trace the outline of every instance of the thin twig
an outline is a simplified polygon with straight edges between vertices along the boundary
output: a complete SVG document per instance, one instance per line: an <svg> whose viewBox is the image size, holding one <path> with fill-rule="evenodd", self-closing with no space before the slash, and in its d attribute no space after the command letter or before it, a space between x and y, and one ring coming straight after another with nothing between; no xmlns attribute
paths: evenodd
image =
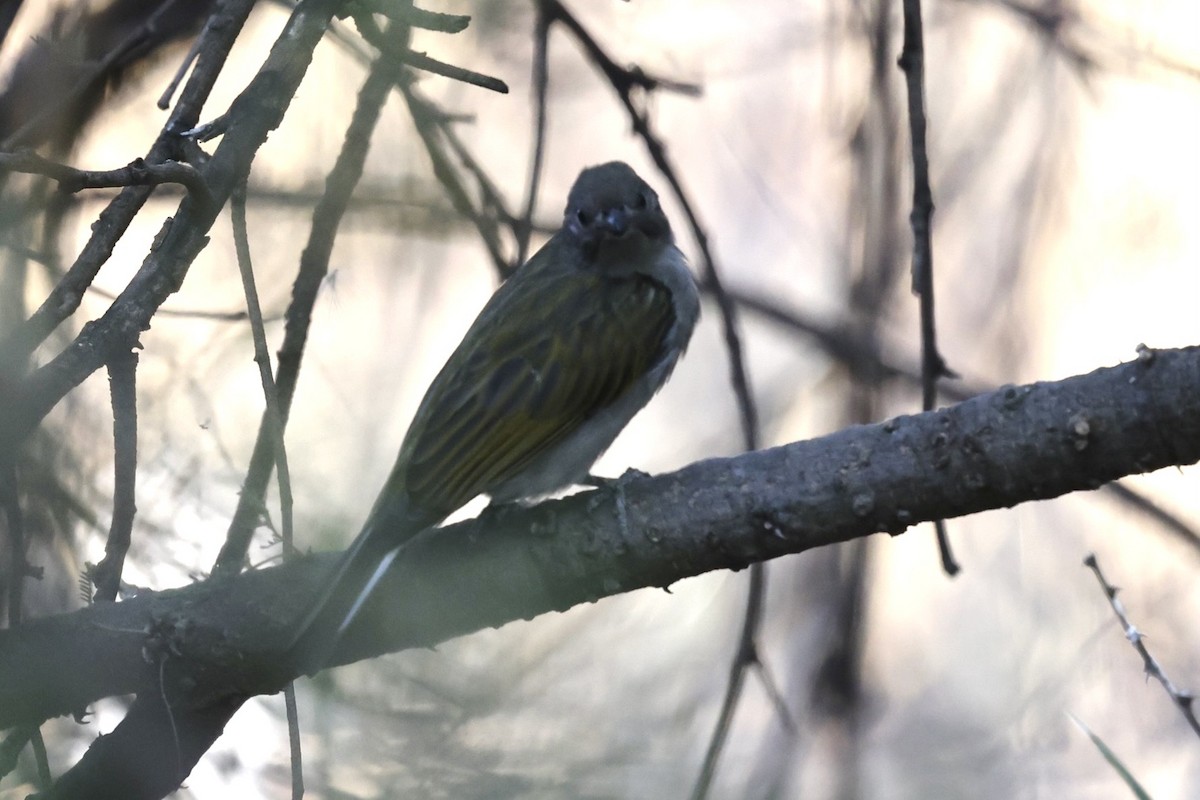
<svg viewBox="0 0 1200 800"><path fill-rule="evenodd" d="M397 82L397 88L405 100L420 136L432 163L434 174L457 212L471 222L481 237L497 272L504 279L522 262L509 260L504 254L505 249L500 238L500 225L509 228L518 238L522 223L507 207L504 197L455 132L453 124L462 120L461 116L447 113L422 95L415 87L413 74L407 74ZM385 37L371 18L360 15L354 18L361 36L381 52L393 52L397 47L385 43ZM473 201L464 179L451 156L451 152L474 179L480 198L478 203ZM364 56L353 40L339 38L347 50L361 60Z"/></svg>
<svg viewBox="0 0 1200 800"><path fill-rule="evenodd" d="M914 238L912 264L912 289L919 297L922 352L922 408L927 411L935 408L937 401L937 381L943 377L953 377L937 347L934 301L933 256L931 242L932 217L934 210L929 178L924 91L924 50L920 0L903 0L904 32L902 52L898 63L906 78L911 148L914 172L913 205L910 220ZM956 575L961 569L954 557L943 520L937 520L935 528L942 568L947 575Z"/></svg>
<svg viewBox="0 0 1200 800"><path fill-rule="evenodd" d="M119 590L125 559L131 543L132 528L136 511L135 492L137 461L137 429L136 373L138 358L136 351L131 350L113 357L108 364L111 403L113 412L114 460L114 490L112 519L103 560L91 571L90 576L95 589L93 599L103 601L115 601Z"/></svg>
<svg viewBox="0 0 1200 800"><path fill-rule="evenodd" d="M765 571L751 569L747 606L744 616L736 654L731 664L726 689L717 721L704 758L699 776L691 794L692 800L702 800L708 796L720 757L728 736L749 667L758 663L757 636L761 623L765 598Z"/></svg>
<svg viewBox="0 0 1200 800"><path fill-rule="evenodd" d="M1191 548L1194 553L1200 554L1200 532L1190 525L1178 515L1160 505L1149 497L1130 487L1117 483L1108 483L1101 490L1112 495L1114 499L1140 513L1144 514L1174 536L1180 541Z"/></svg>
<svg viewBox="0 0 1200 800"><path fill-rule="evenodd" d="M78 308L84 293L150 195L153 188L146 186L127 186L110 202L92 226L90 237L69 269L30 318L11 332L0 344L0 368L23 362L46 337ZM177 151L178 139L176 131L194 127L228 54L255 2L251 0L239 0L219 5L201 34L200 55L178 102L145 158L150 165L170 158Z"/></svg>
<svg viewBox="0 0 1200 800"><path fill-rule="evenodd" d="M268 430L272 446L280 499L282 549L284 561L288 561L294 552L293 523L294 502L284 436L284 425L277 389L272 372L269 353L259 300L254 278L246 219L246 186L244 182L231 193L231 221L238 265L243 287L253 342L254 359L258 366L265 404L263 423ZM303 797L302 751L300 746L298 714L296 705L294 683L289 682L284 690L286 715L288 724L294 799L299 800Z"/></svg>
<svg viewBox="0 0 1200 800"><path fill-rule="evenodd" d="M142 158L137 158L124 167L112 170L96 171L82 170L48 160L30 151L22 151L13 153L0 153L0 170L46 175L56 181L63 192L75 193L85 189L136 186L153 186L169 183L181 184L191 193L197 202L208 204L213 202L212 194L200 173L189 164L170 160L153 164L148 163Z"/></svg>
<svg viewBox="0 0 1200 800"><path fill-rule="evenodd" d="M543 163L547 117L547 96L549 79L548 68L548 40L550 20L543 6L538 5L534 34L534 50L532 70L532 80L534 91L534 126L529 178L526 194L526 205L515 232L517 241L516 265L524 263L528 256L530 240Z"/></svg>
<svg viewBox="0 0 1200 800"><path fill-rule="evenodd" d="M661 81L647 76L644 72L621 67L605 52L582 24L557 0L538 0L552 22L559 22L578 40L591 61L605 75L627 111L634 131L644 143L650 156L668 183L687 217L689 227L701 254L703 279L711 287L719 309L730 362L731 379L740 410L744 446L749 450L757 449L759 425L757 409L750 392L743 350L738 330L735 306L725 291L709 245L707 235L673 165L667 157L665 145L652 129L648 115L634 100L632 89L649 90L661 85Z"/></svg>
<svg viewBox="0 0 1200 800"><path fill-rule="evenodd" d="M289 682L283 691L288 731L289 752L291 768L291 778L292 800L301 800L305 792L303 773L303 763L295 685L295 682Z"/></svg>
<svg viewBox="0 0 1200 800"><path fill-rule="evenodd" d="M371 136L378 122L381 110L395 81L395 67L382 57L375 62L360 92L342 149L326 180L326 190L314 208L309 237L303 252L286 317L284 340L280 348L277 372L274 379L278 395L280 421L286 425L299 374L313 308L322 282L327 274L334 241L354 188L361 176ZM265 415L260 425L244 484L222 548L213 569L214 574L236 574L242 568L252 535L261 517L263 499L274 462L272 438Z"/></svg>
<svg viewBox="0 0 1200 800"><path fill-rule="evenodd" d="M756 450L759 443L759 422L757 409L750 388L734 302L726 292L708 242L708 237L673 165L668 158L665 145L653 130L647 112L635 102L632 91L635 87L645 92L658 88L692 89L681 84L664 82L649 76L641 70L621 68L600 46L583 25L557 0L539 0L539 13L544 14L550 24L560 22L582 46L589 59L607 78L626 110L635 133L642 139L650 156L670 186L683 210L700 253L703 278L715 298L720 313L729 361L731 381L740 412L744 448ZM707 796L720 754L731 729L732 720L743 688L746 671L757 661L757 639L765 600L766 568L762 563L751 564L747 607L722 706L693 796L698 799Z"/></svg>
<svg viewBox="0 0 1200 800"><path fill-rule="evenodd" d="M265 402L264 422L271 440L274 464L276 469L281 508L283 550L286 559L293 549L293 497L284 436L284 421L272 369L261 309L254 279L246 223L245 183L236 188L231 196L231 218L238 266L244 292L254 351L254 360L257 364Z"/></svg>
<svg viewBox="0 0 1200 800"><path fill-rule="evenodd" d="M24 582L27 577L42 578L42 569L33 567L27 560L27 541L22 510L20 505L15 464L10 463L0 466L0 502L3 506L10 547L9 595L7 612L9 629L14 630L21 625ZM27 736L21 734L32 746L37 762L39 779L45 788L49 788L50 776L45 747L38 725L29 725L26 730Z"/></svg>
<svg viewBox="0 0 1200 800"><path fill-rule="evenodd" d="M786 732L794 737L798 732L798 726L791 710L787 705L785 698L777 680L766 662L757 657L753 665L766 692Z"/></svg>
<svg viewBox="0 0 1200 800"><path fill-rule="evenodd" d="M33 577L41 579L42 569L29 564L25 552L29 545L25 538L25 518L20 507L20 499L17 487L17 466L9 463L4 466L4 474L0 475L0 504L4 505L5 520L8 532L8 562L10 569L8 576L8 629L16 630L22 617L22 602L25 592L25 578ZM36 726L28 726L26 739L32 747L37 764L37 774L45 789L50 787L50 770L46 758L46 742L42 741L42 730Z"/></svg>
<svg viewBox="0 0 1200 800"><path fill-rule="evenodd" d="M507 84L500 79L437 60L424 53L411 50L407 40L401 44L397 44L388 37L382 34L372 18L366 14L361 13L354 15L355 23L364 39L379 50L380 54L399 64L406 64L413 68L504 94L510 92Z"/></svg>
<svg viewBox="0 0 1200 800"><path fill-rule="evenodd" d="M0 466L0 503L3 507L9 542L9 557L10 571L8 585L8 628L15 628L20 624L22 613L22 603L25 578L35 575L35 571L27 560L27 546L23 515L19 500L16 467L11 461ZM41 577L39 570L35 576Z"/></svg>
<svg viewBox="0 0 1200 800"><path fill-rule="evenodd" d="M397 2L397 0L358 0L369 10L383 15L410 28L419 28L436 32L455 34L468 28L470 16L430 11L415 7L411 2Z"/></svg>
<svg viewBox="0 0 1200 800"><path fill-rule="evenodd" d="M156 103L157 107L161 110L167 110L174 95L183 79L194 62L199 51L202 36L198 36L193 42L172 79Z"/></svg>
<svg viewBox="0 0 1200 800"><path fill-rule="evenodd" d="M48 791L51 787L53 779L51 774L46 746L39 727L35 727L30 737L30 744L34 757L40 788L44 791Z"/></svg>
<svg viewBox="0 0 1200 800"><path fill-rule="evenodd" d="M923 384L919 368L890 360L869 344L855 338L848 326L842 323L823 323L796 309L784 307L778 300L730 288L727 293L746 311L805 335L829 357L835 359L853 374L868 372L883 378L901 380L918 388ZM1177 515L1136 490L1119 483L1107 483L1099 491L1109 494L1119 502L1148 517L1191 549L1195 554L1200 555L1200 532ZM969 383L959 380L940 387L939 392L955 402L996 390L996 385ZM707 291L705 284L701 283L701 289Z"/></svg>
<svg viewBox="0 0 1200 800"><path fill-rule="evenodd" d="M405 50L396 54L399 60L417 69L483 88L503 94L507 94L509 89L506 83L500 79L450 64L436 60L424 53L410 50Z"/></svg>
<svg viewBox="0 0 1200 800"><path fill-rule="evenodd" d="M435 177L443 187L456 211L471 221L479 233L497 272L502 275L508 275L514 267L504 255L496 218L488 215L481 209L477 209L447 150L445 138L448 128L438 109L407 82L402 81L398 86L407 104L415 125L431 161Z"/></svg>
<svg viewBox="0 0 1200 800"><path fill-rule="evenodd" d="M153 35L160 20L176 4L177 0L164 0L146 19L144 23L132 30L126 38L99 60L67 91L57 93L39 110L0 144L0 150L11 150L31 143L31 135L48 120L73 104L99 80L113 70L120 61L138 48Z"/></svg>
<svg viewBox="0 0 1200 800"><path fill-rule="evenodd" d="M1194 696L1191 692L1177 688L1146 647L1142 633L1131 623L1122 603L1117 596L1119 590L1108 582L1100 568L1095 554L1090 554L1084 558L1084 565L1093 571L1119 622L1126 638L1142 658L1145 672L1161 684L1172 701L1178 708L1196 735L1200 737L1200 723L1195 712L1194 703Z"/></svg>

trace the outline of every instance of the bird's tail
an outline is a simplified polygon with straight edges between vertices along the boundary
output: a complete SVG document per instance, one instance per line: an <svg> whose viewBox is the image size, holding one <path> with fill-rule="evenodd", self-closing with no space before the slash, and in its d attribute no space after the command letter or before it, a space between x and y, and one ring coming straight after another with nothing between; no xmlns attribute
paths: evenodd
<svg viewBox="0 0 1200 800"><path fill-rule="evenodd" d="M437 522L437 518L410 508L407 502L394 501L386 507L374 509L358 536L344 554L332 577L300 625L289 649L291 660L310 675L328 664L342 635L354 620L379 581L405 543L423 530Z"/></svg>

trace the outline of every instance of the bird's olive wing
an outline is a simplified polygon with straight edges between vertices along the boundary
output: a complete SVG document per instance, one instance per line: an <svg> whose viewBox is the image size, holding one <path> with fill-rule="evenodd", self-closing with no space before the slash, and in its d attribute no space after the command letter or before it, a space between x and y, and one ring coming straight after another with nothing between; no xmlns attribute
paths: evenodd
<svg viewBox="0 0 1200 800"><path fill-rule="evenodd" d="M450 511L505 482L618 398L662 358L666 338L675 320L667 289L641 275L615 279L577 273L539 276L535 284L507 294L495 307L486 310L432 385L406 442L405 484L411 499L427 507Z"/></svg>

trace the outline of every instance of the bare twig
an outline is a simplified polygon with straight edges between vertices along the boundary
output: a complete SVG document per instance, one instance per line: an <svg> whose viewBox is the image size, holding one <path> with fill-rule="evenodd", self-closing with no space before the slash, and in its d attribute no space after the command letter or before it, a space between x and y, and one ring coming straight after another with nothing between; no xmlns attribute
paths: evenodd
<svg viewBox="0 0 1200 800"><path fill-rule="evenodd" d="M638 69L627 69L616 64L584 26L557 0L538 0L539 13L546 18L548 24L561 23L582 46L589 59L606 77L626 110L634 131L644 143L650 156L670 186L683 210L700 253L703 278L715 298L720 313L730 366L731 381L739 409L744 445L747 450L758 449L759 423L757 407L751 392L734 302L726 292L708 242L708 236L674 166L668 158L665 145L653 130L648 113L633 98L634 87L646 93L657 88L691 91L694 87L659 80ZM764 564L751 564L747 606L720 713L693 796L698 799L707 796L720 754L729 733L746 672L757 660L757 640L765 594L766 576Z"/></svg>
<svg viewBox="0 0 1200 800"><path fill-rule="evenodd" d="M1084 560L1084 565L1093 571L1119 622L1126 638L1142 658L1145 672L1160 683L1172 701L1178 708L1196 735L1200 737L1200 721L1197 717L1194 706L1194 696L1191 692L1177 688L1145 645L1143 634L1132 624L1123 605L1117 596L1119 589L1109 583L1100 569L1095 554L1089 554Z"/></svg>
<svg viewBox="0 0 1200 800"><path fill-rule="evenodd" d="M114 458L114 490L112 519L103 560L89 573L95 589L93 596L95 600L114 601L118 593L126 555L130 547L133 522L136 511L135 492L137 461L137 429L136 371L138 362L137 352L132 350L113 356L108 365L111 402L113 414Z"/></svg>
<svg viewBox="0 0 1200 800"><path fill-rule="evenodd" d="M162 110L168 110L171 99L194 62L199 51L203 37L199 36L194 40L172 79L156 103L157 107Z"/></svg>
<svg viewBox="0 0 1200 800"><path fill-rule="evenodd" d="M731 663L724 696L716 725L710 739L698 778L691 794L692 800L702 800L708 796L720 757L732 726L733 716L738 705L748 669L759 662L757 638L761 623L765 598L765 575L763 571L751 569L750 574L750 584L748 588L747 607L744 615L736 653ZM784 718L790 720L790 714Z"/></svg>
<svg viewBox="0 0 1200 800"><path fill-rule="evenodd" d="M16 629L21 625L24 586L26 577L42 578L42 569L33 567L27 560L27 540L22 510L20 504L15 464L10 463L0 466L0 504L3 508L10 547L10 565L8 607L7 612L9 629ZM22 737L31 744L37 761L39 778L45 787L49 786L50 776L45 754L45 746L38 724L26 725Z"/></svg>
<svg viewBox="0 0 1200 800"><path fill-rule="evenodd" d="M28 375L17 388L8 426L3 431L0 453L15 452L53 405L122 348L131 347L164 300L179 288L217 215L218 206L244 181L257 150L279 124L306 71L331 17L340 5L339 0L302 0L286 24L259 72L251 79L236 101L237 110L218 149L203 170L218 201L205 209L188 196L165 226L135 277L102 318L89 324L63 352ZM81 761L59 779L54 790L63 796L112 797L158 797L176 789L182 776L174 764L190 767L209 745L244 698L227 696L196 705L165 706L168 690L162 685L162 698L142 686L132 709L112 733L96 741ZM203 51L171 119L185 123L181 109L197 110L191 103L197 88L209 76L208 63L221 49ZM217 12L233 17L206 29L235 37L254 0L227 0ZM121 742L137 745L123 751ZM116 779L119 789L106 782ZM136 791L130 786L136 775Z"/></svg>
<svg viewBox="0 0 1200 800"><path fill-rule="evenodd" d="M503 276L509 274L515 266L504 256L504 247L501 241L497 219L501 216L502 200L496 196L480 204L491 207L496 212L490 215L472 201L463 179L448 152L450 148L446 138L450 126L438 108L426 99L407 81L401 81L398 85L407 104L415 125L431 161L435 177L442 185L456 211L469 219L479 233L497 272ZM480 181L476 175L477 183L483 192L489 192L490 182Z"/></svg>
<svg viewBox="0 0 1200 800"><path fill-rule="evenodd" d="M34 758L39 782L43 790L47 790L51 787L52 779L46 746L39 727L34 729L30 738L30 743Z"/></svg>
<svg viewBox="0 0 1200 800"><path fill-rule="evenodd" d="M806 336L828 356L836 360L853 374L868 373L884 378L899 380L919 388L922 384L922 376L917 366L888 359L867 342L859 341L847 324L821 322L797 309L785 307L778 299L759 295L738 289L727 289L728 293L736 303L747 311ZM1185 520L1136 490L1119 483L1108 483L1099 490L1110 495L1119 502L1148 517L1200 556L1200 533ZM995 385L965 383L960 380L938 387L941 393L956 402L997 389ZM701 288L707 291L706 285L702 283Z"/></svg>
<svg viewBox="0 0 1200 800"><path fill-rule="evenodd" d="M285 713L288 725L288 737L292 784L292 800L302 800L305 792L303 773L303 763L295 686L294 682L289 682L283 691L285 704Z"/></svg>
<svg viewBox="0 0 1200 800"><path fill-rule="evenodd" d="M517 248L515 263L522 264L527 259L532 228L532 221L538 194L544 155L547 114L547 95L549 79L548 66L548 41L550 20L543 6L537 5L537 16L534 31L534 51L532 69L532 81L534 92L533 142L529 168L530 172L526 195L526 205L516 230Z"/></svg>
<svg viewBox="0 0 1200 800"><path fill-rule="evenodd" d="M273 374L260 304L254 278L246 222L245 183L236 188L231 196L231 219L238 265L244 293L253 344L254 360L257 364L264 397L265 407L263 423L271 440L280 496L283 549L286 560L294 549L293 538L293 498L284 435L285 425L277 388Z"/></svg>
<svg viewBox="0 0 1200 800"><path fill-rule="evenodd" d="M0 778L1 780L17 768L19 755L28 743L33 751L38 773L38 779L43 790L49 788L51 780L44 742L41 735L39 726L31 724L14 727L0 744Z"/></svg>
<svg viewBox="0 0 1200 800"><path fill-rule="evenodd" d="M1097 69L1112 69L1114 63L1121 62L1137 68L1147 65L1193 80L1200 80L1200 66L1140 45L1143 36L1133 35L1133 31L1124 29L1117 33L1101 30L1093 21L1080 14L1075 6L1057 2L1034 3L1029 0L987 0L992 4L1005 9L1026 23L1050 43L1084 78Z"/></svg>
<svg viewBox="0 0 1200 800"><path fill-rule="evenodd" d="M383 15L410 28L419 28L432 31L452 34L461 32L469 26L470 16L430 11L415 7L409 2L397 2L397 0L358 0L372 11Z"/></svg>
<svg viewBox="0 0 1200 800"><path fill-rule="evenodd" d="M1184 544L1189 546L1195 554L1200 554L1200 532L1190 525L1178 515L1165 508L1147 496L1129 487L1119 483L1111 483L1104 486L1102 490L1123 504L1140 513L1144 514L1174 536Z"/></svg>
<svg viewBox="0 0 1200 800"><path fill-rule="evenodd" d="M504 94L508 93L509 89L506 83L500 79L450 64L436 60L424 53L410 50L406 50L395 54L399 60L417 69Z"/></svg>
<svg viewBox="0 0 1200 800"><path fill-rule="evenodd" d="M279 401L279 419L285 426L295 390L318 290L328 272L334 241L354 188L361 176L371 136L389 92L395 81L395 66L381 57L373 66L361 90L343 147L326 181L326 190L315 207L308 241L303 252L286 318L284 340L279 351L279 363L275 380ZM274 462L270 422L265 415L259 429L243 488L223 546L213 569L214 574L234 574L241 569L254 531L261 516L263 499Z"/></svg>
<svg viewBox="0 0 1200 800"><path fill-rule="evenodd" d="M786 699L779 687L779 683L767 663L756 656L753 665L775 711L785 730L789 735L794 736L798 733L798 726L791 709L787 705Z"/></svg>
<svg viewBox="0 0 1200 800"><path fill-rule="evenodd" d="M100 79L111 72L115 66L132 53L143 47L147 40L152 39L158 26L168 12L180 13L175 7L180 0L165 0L147 16L144 23L132 30L125 39L101 58L69 89L51 98L39 111L13 132L0 145L0 150L10 150L30 144L34 133L50 119L74 103Z"/></svg>
<svg viewBox="0 0 1200 800"><path fill-rule="evenodd" d="M23 362L48 335L77 309L87 288L151 193L150 186L126 186L99 216L92 226L91 236L69 269L30 318L0 342L0 368ZM254 0L234 0L219 6L201 36L200 55L181 96L145 159L150 165L166 161L176 152L178 141L176 131L194 127L199 114L250 11L255 5Z"/></svg>
<svg viewBox="0 0 1200 800"><path fill-rule="evenodd" d="M259 300L254 278L246 219L246 188L243 182L231 194L231 221L239 269L249 318L254 350L254 359L258 366L265 404L263 424L267 429L272 446L281 506L282 546L283 558L285 562L294 554L293 523L293 511L294 503L284 436L284 423L277 389L271 369L270 358ZM288 724L294 799L299 800L304 794L302 760L294 683L289 682L284 690L286 716Z"/></svg>
<svg viewBox="0 0 1200 800"><path fill-rule="evenodd" d="M199 203L209 204L213 202L212 194L200 173L189 164L170 160L149 165L143 158L138 158L121 168L101 171L80 170L45 159L29 150L15 153L0 153L0 170L46 175L56 181L63 192L74 193L86 189L134 186L154 186L166 183L175 183L183 185Z"/></svg>
<svg viewBox="0 0 1200 800"><path fill-rule="evenodd" d="M414 68L504 94L510 90L505 82L497 78L433 59L425 53L411 50L406 39L401 45L381 33L373 18L365 14L355 14L355 23L363 37L384 56L399 64L406 64Z"/></svg>
<svg viewBox="0 0 1200 800"><path fill-rule="evenodd" d="M647 92L664 84L641 71L621 67L604 51L586 28L557 0L538 0L551 22L561 23L583 47L589 59L606 77L626 109L634 131L645 145L650 156L671 187L687 218L689 227L700 251L703 279L711 288L720 311L730 364L731 379L741 414L743 440L747 449L757 449L759 423L756 405L751 396L734 303L726 293L708 243L707 234L675 168L667 156L665 145L653 130L647 112L639 107L633 96L634 87Z"/></svg>
<svg viewBox="0 0 1200 800"><path fill-rule="evenodd" d="M844 429L823 437L727 458L705 459L673 473L629 479L623 491L630 527L620 525L612 495L581 493L503 515L446 526L414 539L381 584L375 609L366 609L368 624L348 630L339 664L406 647L426 647L453 636L647 586L665 586L685 577L860 538L883 529L897 534L924 520L954 517L1093 488L1116 477L1200 461L1200 347L1157 351L1151 362L1134 361L1066 379L1007 388L947 408ZM299 614L340 558L331 552L298 563L37 620L10 634L0 660L0 729L71 711L102 696L136 691L142 678L142 626L153 610L187 617L187 675L198 681L189 694L193 700L225 696L232 686L247 693L274 692L296 673L282 656L292 635L280 618ZM1084 442L1065 425L1084 406L1095 433ZM1173 431L1170 441L1154 434L1161 426ZM571 554L587 551L587 570ZM228 646L208 647L216 636Z"/></svg>
<svg viewBox="0 0 1200 800"><path fill-rule="evenodd" d="M496 270L501 277L506 277L522 262L509 260L504 254L505 249L500 237L500 225L506 227L519 239L522 222L508 209L504 197L455 132L454 122L464 121L461 116L447 113L421 94L414 85L414 75L406 74L397 81L397 87L409 108L418 132L430 157L435 177L443 187L455 210L469 221L480 235ZM401 48L386 43L386 38L371 18L359 14L354 21L361 35L381 52L391 53ZM336 40L357 58L365 61L367 56L354 40L342 34ZM478 203L473 200L462 171L468 173L473 179L480 199ZM462 166L461 172L455 163L456 159Z"/></svg>
<svg viewBox="0 0 1200 800"><path fill-rule="evenodd" d="M954 377L937 348L934 303L933 259L931 241L932 216L934 209L929 179L924 91L924 51L920 0L903 0L904 20L904 42L899 64L906 78L911 147L914 171L913 207L910 218L914 238L912 268L912 290L919 296L922 352L922 384L923 410L933 410L937 401L937 381L943 377ZM944 522L940 520L934 522L943 571L951 577L961 570L954 557Z"/></svg>

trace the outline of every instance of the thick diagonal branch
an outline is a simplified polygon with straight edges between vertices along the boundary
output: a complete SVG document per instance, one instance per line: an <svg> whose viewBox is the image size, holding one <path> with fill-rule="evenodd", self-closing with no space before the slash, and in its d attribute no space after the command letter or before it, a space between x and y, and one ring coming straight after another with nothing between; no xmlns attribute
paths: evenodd
<svg viewBox="0 0 1200 800"><path fill-rule="evenodd" d="M1144 351L1136 361L1056 382L1007 387L941 410L843 430L822 438L694 464L672 474L626 480L619 493L605 489L521 509L500 511L415 539L393 568L362 625L347 632L337 663L423 645L638 588L662 586L712 570L728 569L882 531L898 533L921 521L959 516L1090 489L1126 475L1200 461L1200 346L1178 350ZM198 708L230 696L276 692L296 671L280 657L295 624L337 559L333 553L285 565L26 623L17 631L0 631L0 729L78 710L101 697L142 691L165 692L175 703ZM168 686L159 685L162 659L169 659ZM616 502L625 503L625 525L618 521Z"/></svg>

